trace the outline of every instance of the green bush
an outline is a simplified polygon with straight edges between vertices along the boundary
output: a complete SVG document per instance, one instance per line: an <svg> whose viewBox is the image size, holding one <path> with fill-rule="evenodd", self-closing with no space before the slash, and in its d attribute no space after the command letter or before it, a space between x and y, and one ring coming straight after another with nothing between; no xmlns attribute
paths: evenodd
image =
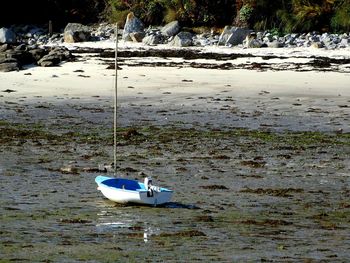
<svg viewBox="0 0 350 263"><path fill-rule="evenodd" d="M20 11L14 1L9 1L8 16L0 16L0 24L21 23L46 23L51 19L56 27L63 27L69 22L79 22L84 24L95 23L101 21L118 22L122 27L128 14L131 11L147 25L159 25L178 20L184 27L222 27L226 25L247 26L255 30L263 30L276 29L281 32L333 31L340 32L350 32L350 0L278 0L274 1L268 0L36 0L36 1L23 1L23 7Z"/></svg>
<svg viewBox="0 0 350 263"><path fill-rule="evenodd" d="M218 1L206 0L199 1L191 0L145 0L141 1L123 0L106 0L108 3L108 9L107 16L109 21L114 22L124 22L125 14L131 11L147 25L157 25L167 23L178 19L184 26L213 26L231 24L233 20L234 10L234 0L216 0Z"/></svg>
<svg viewBox="0 0 350 263"><path fill-rule="evenodd" d="M239 17L242 22L246 22L247 23L250 19L251 18L254 11L254 9L251 5L247 4L246 4L244 5L243 5L239 12Z"/></svg>
<svg viewBox="0 0 350 263"><path fill-rule="evenodd" d="M291 0L289 8L284 8L277 11L277 17L280 22L279 28L280 27L282 31L290 33L291 32L297 32L320 31L329 31L330 23L330 18L334 10L336 0Z"/></svg>
<svg viewBox="0 0 350 263"><path fill-rule="evenodd" d="M331 28L336 32L350 32L350 1L342 1L336 9L332 18L331 19Z"/></svg>

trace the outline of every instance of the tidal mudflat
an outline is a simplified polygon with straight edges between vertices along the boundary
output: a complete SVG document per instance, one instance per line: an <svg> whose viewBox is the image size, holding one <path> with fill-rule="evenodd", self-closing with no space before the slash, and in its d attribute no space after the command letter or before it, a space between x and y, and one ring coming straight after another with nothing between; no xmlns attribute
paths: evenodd
<svg viewBox="0 0 350 263"><path fill-rule="evenodd" d="M111 162L113 153L113 137L112 128L114 71L107 68L108 60L92 56L81 56L79 61L48 69L30 68L20 72L1 74L0 103L0 169L1 183L0 206L1 262L114 262L118 261L175 262L203 261L230 262L265 261L346 262L349 257L350 202L349 171L350 141L350 95L347 87L350 79L348 72L311 70L305 71L263 69L259 68L208 69L189 62L187 67L172 64L151 66L147 57L144 66L141 58L133 58L137 65L131 65L132 58L121 62L118 119L118 171L124 176L141 179L148 174L158 183L175 191L173 202L162 207L122 206L109 202L96 189L95 176L102 173L98 169L98 164Z"/></svg>

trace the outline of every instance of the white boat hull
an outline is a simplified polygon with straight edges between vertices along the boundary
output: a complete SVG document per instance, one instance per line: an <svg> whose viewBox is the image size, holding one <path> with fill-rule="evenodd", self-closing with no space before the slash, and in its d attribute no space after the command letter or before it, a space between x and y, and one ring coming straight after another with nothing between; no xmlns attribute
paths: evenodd
<svg viewBox="0 0 350 263"><path fill-rule="evenodd" d="M98 176L95 181L98 185L98 188L106 198L112 201L123 204L130 203L149 205L160 205L166 203L170 201L172 197L173 191L169 190L165 188L158 188L158 191L152 191L151 193L145 188L144 184L133 180L104 177ZM128 182L132 183L134 187L129 187ZM119 184L120 181L126 184ZM129 188L138 188L136 189L127 189Z"/></svg>

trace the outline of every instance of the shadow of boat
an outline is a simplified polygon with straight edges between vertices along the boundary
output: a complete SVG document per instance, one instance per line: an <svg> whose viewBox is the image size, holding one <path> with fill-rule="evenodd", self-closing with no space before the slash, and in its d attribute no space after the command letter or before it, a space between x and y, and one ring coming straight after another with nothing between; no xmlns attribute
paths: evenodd
<svg viewBox="0 0 350 263"><path fill-rule="evenodd" d="M118 207L133 207L138 208L136 207L145 208L151 208L149 207L158 208L178 209L185 209L196 210L201 209L200 207L193 204L185 204L177 202L169 202L161 205L151 206L146 204L128 203L122 204L113 202L109 200L105 200L102 202L109 205L107 206Z"/></svg>

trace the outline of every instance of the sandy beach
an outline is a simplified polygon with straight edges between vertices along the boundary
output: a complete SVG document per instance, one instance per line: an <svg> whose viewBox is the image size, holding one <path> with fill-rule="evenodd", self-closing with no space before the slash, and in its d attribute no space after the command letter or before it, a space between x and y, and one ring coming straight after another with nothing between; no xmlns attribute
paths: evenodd
<svg viewBox="0 0 350 263"><path fill-rule="evenodd" d="M165 123L181 121L188 123L192 121L203 124L217 122L219 126L257 128L263 124L279 130L307 130L332 132L341 129L345 132L350 132L349 118L350 80L349 63L332 70L314 69L307 64L313 59L328 55L333 58L346 59L350 56L348 50L325 51L312 48L296 49L231 49L214 47L210 52L251 54L255 57L244 57L229 61L220 61L199 59L187 61L181 58L122 58L120 64L122 68L118 74L118 104L121 108L120 113L120 126L139 125L141 120L151 116L157 123ZM1 92L2 101L30 103L36 101L42 101L60 104L64 103L89 102L98 104L102 99L113 106L115 70L107 69L106 63L113 63L113 59L98 58L95 54L87 54L80 55L76 62L67 62L58 67L47 68L39 67L31 67L19 72L1 73L1 90L13 90L14 92ZM114 42L107 41L100 43L64 44L71 50L87 47L113 49ZM212 65L229 62L239 66L235 70L207 69L200 64L208 63ZM254 65L261 62L264 57L273 53L279 57L264 61L272 68L254 68L246 69L244 65ZM120 46L121 50L141 50L144 46L121 42ZM184 111L183 115L169 113L167 118L154 112L165 109ZM293 70L286 67L278 71L284 64L300 63L304 70ZM176 66L154 66L161 61L176 62ZM206 111L208 116L201 116L189 112L193 110ZM3 105L2 114L11 114L11 109ZM194 69L190 63L198 63ZM283 58L292 56L288 59Z"/></svg>

